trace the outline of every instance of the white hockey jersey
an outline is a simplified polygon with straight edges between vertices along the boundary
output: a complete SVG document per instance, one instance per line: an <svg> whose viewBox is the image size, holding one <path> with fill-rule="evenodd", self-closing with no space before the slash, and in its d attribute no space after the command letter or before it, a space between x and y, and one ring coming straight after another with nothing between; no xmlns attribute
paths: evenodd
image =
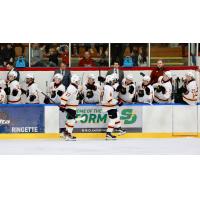
<svg viewBox="0 0 200 200"><path fill-rule="evenodd" d="M39 103L39 98L38 85L35 83L31 83L33 84L27 85L26 96L26 103L31 104L39 104L40 102ZM33 98L34 96L34 100Z"/></svg>
<svg viewBox="0 0 200 200"><path fill-rule="evenodd" d="M151 104L153 102L154 94L154 89L152 85L143 85L143 83L140 83L137 88L137 102L142 103L147 103ZM144 95L145 96L139 96L138 94L141 90L142 92ZM147 87L149 90L149 94L147 94L146 89Z"/></svg>
<svg viewBox="0 0 200 200"><path fill-rule="evenodd" d="M165 92L164 94L161 92L157 92L155 89L154 94L154 101L158 103L166 103L171 102L172 86L171 82L169 81L171 80L165 81L167 82L163 81L163 76L160 76L158 80L159 81L152 86L155 88L157 88L157 86L161 86L165 88Z"/></svg>
<svg viewBox="0 0 200 200"><path fill-rule="evenodd" d="M2 104L6 103L6 94L4 90L5 89L0 88L0 104Z"/></svg>
<svg viewBox="0 0 200 200"><path fill-rule="evenodd" d="M198 89L197 84L195 80L191 80L193 81L188 82L186 85L187 92L183 94L183 99L186 103L190 105L194 105L196 104L198 99L197 100L198 96Z"/></svg>
<svg viewBox="0 0 200 200"><path fill-rule="evenodd" d="M103 98L102 102L103 110L106 111L113 109L116 109L116 104L117 106L118 101L114 96L114 88L112 86L108 85L104 85Z"/></svg>
<svg viewBox="0 0 200 200"><path fill-rule="evenodd" d="M99 85L95 84L94 83L94 88L97 88L95 89L91 89L87 87L87 85L86 83L83 87L84 101L86 103L99 103L100 99L100 89ZM93 94L92 98L91 96L90 98L90 94Z"/></svg>
<svg viewBox="0 0 200 200"><path fill-rule="evenodd" d="M119 93L119 98L124 102L128 103L132 103L133 101L133 99L135 95L136 91L136 87L134 83L132 83L128 85L125 84L125 79L123 79L122 83L122 87L125 88L125 94L124 94L120 92Z"/></svg>
<svg viewBox="0 0 200 200"><path fill-rule="evenodd" d="M114 90L114 91L113 95L115 99L118 99L119 95L119 91L117 89L119 85L118 81L117 83L116 83L112 86Z"/></svg>
<svg viewBox="0 0 200 200"><path fill-rule="evenodd" d="M49 88L49 90L51 98L55 103L60 104L61 102L61 97L64 93L65 91L65 87L62 83L59 85L57 85L53 82L51 82Z"/></svg>
<svg viewBox="0 0 200 200"><path fill-rule="evenodd" d="M8 83L8 88L10 89L10 93L7 97L8 103L11 104L20 104L21 102L20 103L21 99L21 91L19 83L17 80L14 80ZM17 92L17 95L13 94L16 92Z"/></svg>
<svg viewBox="0 0 200 200"><path fill-rule="evenodd" d="M71 109L76 110L78 105L79 105L79 101L77 97L78 97L78 93L79 93L78 87L73 84L70 84L66 91L61 97L61 105L65 106L67 110L68 108Z"/></svg>

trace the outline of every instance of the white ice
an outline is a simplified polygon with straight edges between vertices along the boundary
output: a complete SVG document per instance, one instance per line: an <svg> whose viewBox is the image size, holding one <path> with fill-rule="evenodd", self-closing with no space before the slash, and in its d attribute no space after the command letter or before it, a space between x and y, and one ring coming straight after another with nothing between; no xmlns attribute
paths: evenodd
<svg viewBox="0 0 200 200"><path fill-rule="evenodd" d="M66 155L95 154L97 155L102 154L104 155L109 154L113 155L126 154L145 154L143 155L152 154L200 154L200 138L172 138L168 139L131 139L111 141L99 140L86 140L68 141L64 141L61 139L54 140L50 139L22 140L0 140L0 154L6 154L4 155L13 154L68 154Z"/></svg>

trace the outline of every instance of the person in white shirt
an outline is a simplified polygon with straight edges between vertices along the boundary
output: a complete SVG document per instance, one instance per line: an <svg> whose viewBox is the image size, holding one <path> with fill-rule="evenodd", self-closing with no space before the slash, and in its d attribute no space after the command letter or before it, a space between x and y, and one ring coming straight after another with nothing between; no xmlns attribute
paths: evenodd
<svg viewBox="0 0 200 200"><path fill-rule="evenodd" d="M97 103L95 104L99 103L100 99L100 90L99 85L95 83L95 76L94 74L90 74L89 76L88 74L88 78L86 83L83 87L84 101L83 99L84 103Z"/></svg>
<svg viewBox="0 0 200 200"><path fill-rule="evenodd" d="M122 84L119 89L120 93L119 91L119 96L120 100L121 100L126 103L131 103L133 102L136 91L136 87L133 81L133 76L129 74L122 80Z"/></svg>
<svg viewBox="0 0 200 200"><path fill-rule="evenodd" d="M27 74L26 77L26 90L22 89L22 93L26 95L26 103L29 104L37 104L41 103L39 101L39 91L38 86L34 81L35 79L33 74Z"/></svg>
<svg viewBox="0 0 200 200"><path fill-rule="evenodd" d="M64 135L65 140L75 140L76 138L76 137L72 135L75 123L76 115L76 110L79 104L79 101L82 100L83 96L81 94L82 88L80 85L80 77L77 75L72 75L71 79L71 83L64 94L62 95L61 100L60 111L65 112L66 110L67 114L67 118Z"/></svg>
<svg viewBox="0 0 200 200"><path fill-rule="evenodd" d="M21 102L21 89L19 83L16 79L17 77L17 73L15 71L11 71L8 75L8 83L6 84L6 88L4 90L7 96L8 105L9 104L20 104Z"/></svg>
<svg viewBox="0 0 200 200"><path fill-rule="evenodd" d="M186 72L185 78L186 76L185 80L185 84L184 89L182 94L183 102L184 102L189 105L193 105L197 104L198 100L198 88L195 78L194 74L192 72L188 72L187 74Z"/></svg>
<svg viewBox="0 0 200 200"><path fill-rule="evenodd" d="M107 112L108 114L109 120L106 133L106 139L115 139L116 137L117 136L112 135L112 133L114 129L121 134L121 135L126 133L126 131L125 130L121 128L121 123L119 115L118 116L117 106L120 106L124 103L118 101L114 96L114 87L113 89L114 81L114 77L111 75L107 75L106 78L104 87L102 103L103 111Z"/></svg>
<svg viewBox="0 0 200 200"><path fill-rule="evenodd" d="M65 87L62 83L63 75L59 73L55 74L53 78L53 82L50 83L49 89L50 97L49 99L48 97L45 97L44 102L45 104L49 104L53 102L50 101L50 98L51 98L51 99L54 103L59 104L61 103L61 97L64 93L65 91Z"/></svg>
<svg viewBox="0 0 200 200"><path fill-rule="evenodd" d="M171 82L172 76L170 71L165 71L163 75L164 76L160 76L157 83L153 84L154 90L154 102L157 103L167 103L171 102L172 88L172 84Z"/></svg>
<svg viewBox="0 0 200 200"><path fill-rule="evenodd" d="M142 103L147 103L151 104L153 102L154 94L154 89L150 83L150 79L151 80L150 76L146 75L145 75L142 80L142 83L139 84L137 88L137 102Z"/></svg>

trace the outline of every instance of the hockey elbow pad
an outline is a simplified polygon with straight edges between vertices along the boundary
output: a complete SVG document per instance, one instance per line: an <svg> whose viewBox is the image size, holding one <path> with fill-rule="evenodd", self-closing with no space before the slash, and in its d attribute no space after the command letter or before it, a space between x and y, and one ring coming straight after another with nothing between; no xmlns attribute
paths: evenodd
<svg viewBox="0 0 200 200"><path fill-rule="evenodd" d="M18 92L18 90L17 89L13 89L12 94L13 96L17 96Z"/></svg>
<svg viewBox="0 0 200 200"><path fill-rule="evenodd" d="M132 94L133 94L135 88L133 88L135 87L131 85L130 87L129 85L129 93Z"/></svg>
<svg viewBox="0 0 200 200"><path fill-rule="evenodd" d="M149 95L150 95L150 89L151 88L147 87L145 89L146 94Z"/></svg>
<svg viewBox="0 0 200 200"><path fill-rule="evenodd" d="M6 94L6 95L10 95L10 88L8 87L7 86L4 90Z"/></svg>
<svg viewBox="0 0 200 200"><path fill-rule="evenodd" d="M94 95L93 91L91 90L87 92L86 97L88 98L92 98Z"/></svg>

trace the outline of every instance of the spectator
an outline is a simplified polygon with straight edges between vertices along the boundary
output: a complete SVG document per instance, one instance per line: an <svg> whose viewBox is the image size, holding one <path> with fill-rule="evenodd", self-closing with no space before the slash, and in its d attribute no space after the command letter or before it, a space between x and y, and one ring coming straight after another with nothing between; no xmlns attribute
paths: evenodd
<svg viewBox="0 0 200 200"><path fill-rule="evenodd" d="M150 78L151 76L151 81L150 83L151 85L158 82L159 77L164 75L162 74L166 71L167 71L165 67L164 68L164 64L162 60L158 60L157 63L157 65L155 69L153 69L153 71L151 73Z"/></svg>
<svg viewBox="0 0 200 200"><path fill-rule="evenodd" d="M119 69L119 63L118 62L114 62L113 68L112 69L108 71L106 77L108 75L115 74L113 73L117 74L119 81L120 84L124 78L124 72L123 71Z"/></svg>
<svg viewBox="0 0 200 200"><path fill-rule="evenodd" d="M14 49L11 44L7 44L2 50L1 54L2 56L4 66L6 66L6 63L9 62L14 62L15 57L15 53Z"/></svg>
<svg viewBox="0 0 200 200"><path fill-rule="evenodd" d="M39 47L39 44L36 43L32 45L31 52L31 66L34 67L40 66L44 66L44 65L41 61L42 55L42 51Z"/></svg>
<svg viewBox="0 0 200 200"><path fill-rule="evenodd" d="M3 45L0 45L0 66L3 66L4 62L3 64L3 54L2 56Z"/></svg>
<svg viewBox="0 0 200 200"><path fill-rule="evenodd" d="M100 53L100 57L99 62L98 61L99 66L109 66L108 59L108 51L103 51L105 52L101 51Z"/></svg>
<svg viewBox="0 0 200 200"><path fill-rule="evenodd" d="M61 56L62 62L64 62L68 67L69 65L69 49L67 45L64 47L64 51L62 53L61 51Z"/></svg>
<svg viewBox="0 0 200 200"><path fill-rule="evenodd" d="M50 47L48 56L49 58L49 65L52 66L58 66L58 55L59 55L57 50L55 48L51 48Z"/></svg>
<svg viewBox="0 0 200 200"><path fill-rule="evenodd" d="M138 51L137 61L137 65L140 66L147 66L147 56L144 49L141 47L140 47Z"/></svg>
<svg viewBox="0 0 200 200"><path fill-rule="evenodd" d="M67 90L68 85L69 87L71 76L71 74L69 70L66 70L67 66L66 63L62 62L60 64L60 68L59 69L55 71L54 75L58 73L62 74L63 76L62 83L65 87Z"/></svg>
<svg viewBox="0 0 200 200"><path fill-rule="evenodd" d="M7 79L8 81L8 76L10 72L15 71L16 71L17 75L17 76L16 80L19 81L20 76L19 72L15 69L12 62L7 62L6 67L8 71L7 75Z"/></svg>
<svg viewBox="0 0 200 200"><path fill-rule="evenodd" d="M94 61L90 56L90 54L87 50L84 54L84 58L83 58L80 60L78 65L81 66L90 67L94 66L92 67L96 66L95 62Z"/></svg>

